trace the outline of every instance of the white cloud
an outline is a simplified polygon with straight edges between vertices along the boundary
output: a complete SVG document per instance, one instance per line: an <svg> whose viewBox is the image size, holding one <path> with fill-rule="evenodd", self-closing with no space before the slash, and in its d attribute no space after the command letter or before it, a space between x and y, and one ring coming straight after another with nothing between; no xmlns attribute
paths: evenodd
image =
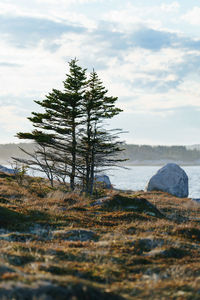
<svg viewBox="0 0 200 300"><path fill-rule="evenodd" d="M200 100L200 91L196 88L198 88L198 83L192 81L188 78L181 84L178 89L165 93L157 93L151 92L147 93L147 91L143 92L141 91L135 101L129 102L125 106L128 110L125 112L135 112L142 113L140 112L147 113L160 114L164 116L172 113L174 109L181 107L200 107L199 98Z"/></svg>
<svg viewBox="0 0 200 300"><path fill-rule="evenodd" d="M139 89L135 83L136 81L141 79L152 82L153 81L159 81L163 82L176 80L177 77L174 69L173 71L174 66L179 64L184 63L185 52L181 50L175 49L165 48L160 51L156 52L149 50L142 49L138 48L132 48L125 52L124 53L124 62L117 58L109 59L107 66L107 70L101 71L102 78L110 85L115 87L111 89L116 92L123 97L123 95L127 97L135 94L132 92ZM160 76L160 72L164 72L162 78ZM124 88L121 88L123 84Z"/></svg>
<svg viewBox="0 0 200 300"><path fill-rule="evenodd" d="M180 3L176 2L174 2L170 4L162 4L161 6L161 10L162 10L166 12L172 12L177 11L180 7Z"/></svg>
<svg viewBox="0 0 200 300"><path fill-rule="evenodd" d="M0 123L3 128L8 132L16 131L17 128L23 130L26 125L27 127L27 122L24 116L25 111L22 110L15 106L1 106L0 113ZM19 115L22 113L23 111L23 115ZM26 111L27 113L27 110Z"/></svg>
<svg viewBox="0 0 200 300"><path fill-rule="evenodd" d="M182 16L182 19L192 25L200 25L200 7L196 7L198 6L195 7L191 10L186 13L186 14Z"/></svg>
<svg viewBox="0 0 200 300"><path fill-rule="evenodd" d="M173 2L169 4L154 5L138 6L135 5L130 2L124 2L124 9L114 9L105 14L103 18L104 19L110 22L114 22L118 25L118 30L125 30L129 31L135 28L137 29L138 24L149 27L155 29L166 29L163 24L164 19L165 20L174 22L174 13L178 14L177 13L181 5L177 2ZM170 31L175 32L178 30L176 29Z"/></svg>
<svg viewBox="0 0 200 300"><path fill-rule="evenodd" d="M62 3L68 6L71 4L90 3L96 2L100 0L66 0L68 1L64 0L59 0L59 4ZM50 4L56 4L57 6L58 2L57 0L36 0L37 3L45 3L43 2Z"/></svg>
<svg viewBox="0 0 200 300"><path fill-rule="evenodd" d="M129 64L133 64L134 69L143 73L145 72L166 71L170 70L170 69L175 63L178 64L183 63L184 59L183 58L185 54L185 52L184 51L180 49L164 48L157 52L154 52L150 50L137 48L135 49L131 49L126 57L126 63Z"/></svg>
<svg viewBox="0 0 200 300"><path fill-rule="evenodd" d="M32 5L28 1L24 2L22 1L17 4L13 4L11 1L6 3L0 3L0 15L9 16L27 17L32 18L37 18L51 20L57 22L61 22L65 24L71 23L77 25L86 27L89 29L94 29L97 25L95 21L89 18L85 15L79 12L75 12L72 10L70 10L70 3L75 3L78 1L60 1L58 6L58 1L49 1L51 0L46 1L42 0L43 1L36 1L37 3L32 2ZM90 2L85 0L83 0L81 3Z"/></svg>
<svg viewBox="0 0 200 300"><path fill-rule="evenodd" d="M148 7L148 9L143 7L144 8L139 8L129 3L123 8L125 9L119 9L121 10L116 9L112 10L105 14L104 13L103 19L110 22L115 22L115 28L118 23L118 27L117 29L122 31L127 30L129 31L138 28L138 24L142 24L146 26L149 26L156 29L161 27L162 23L158 18L155 18L151 15L155 12L155 8L153 6L152 8Z"/></svg>
<svg viewBox="0 0 200 300"><path fill-rule="evenodd" d="M63 65L63 61L57 56L50 52L45 50L42 41L37 47L28 49L14 48L5 44L2 41L0 44L0 56L2 61L11 61L22 66L17 68L2 67L4 71L0 74L1 86L1 96L6 95L6 93L10 93L14 96L28 95L41 93L46 91L51 88L55 85L55 78L57 77L61 79L60 70L61 66Z"/></svg>
<svg viewBox="0 0 200 300"><path fill-rule="evenodd" d="M106 70L103 70L99 73L103 79L111 94L119 97L119 106L127 113L142 113L140 112L151 114L159 115L163 117L168 115L175 109L179 107L193 106L196 107L200 106L200 92L198 87L200 78L198 74L192 78L190 73L188 76L178 77L177 70L180 66L183 66L188 63L187 58L189 54L200 55L199 51L189 51L178 49L167 48L157 52L139 49L130 49L124 54L125 60L123 62L116 58L110 59ZM138 81L142 81L140 85L138 85ZM167 87L165 90L164 88L167 83ZM155 88L151 87L155 84ZM177 82L174 87L174 82Z"/></svg>
<svg viewBox="0 0 200 300"><path fill-rule="evenodd" d="M16 69L18 70L4 66L4 71L0 77L3 88L0 95L11 94L16 97L26 97L34 99L37 97L41 97L50 92L52 88L62 88L62 82L67 72L67 60L76 56L80 59L80 64L88 67L89 71L98 64L105 66L98 71L98 66L97 69L98 73L111 95L118 96L120 101L119 104L125 111L148 111L155 112L155 110L169 109L184 105L198 105L200 94L195 95L194 91L199 78L193 79L184 79L183 84L179 84L175 93L173 83L178 80L176 67L185 64L185 58L188 54L193 55L199 55L198 51L168 48L164 48L159 51L154 51L134 47L122 50L123 59L115 54L112 58L107 51L109 41L105 40L92 43L93 34L84 33L82 34L69 33L61 36L62 37L53 41L61 46L56 52L50 52L46 46L45 42L41 41L37 47L33 48L14 48L0 41L0 53L1 61L13 62L22 66ZM169 83L169 87L162 93L158 91L159 86L164 86ZM62 59L66 57L66 63ZM154 84L156 88L152 88ZM189 92L186 91L190 87Z"/></svg>

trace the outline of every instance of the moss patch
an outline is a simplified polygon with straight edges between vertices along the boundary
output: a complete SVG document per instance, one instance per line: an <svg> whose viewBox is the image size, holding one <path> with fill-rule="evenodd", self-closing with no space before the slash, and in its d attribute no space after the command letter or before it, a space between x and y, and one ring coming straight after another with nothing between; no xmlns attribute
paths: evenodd
<svg viewBox="0 0 200 300"><path fill-rule="evenodd" d="M142 213L144 213L151 216L158 217L164 217L164 215L152 204L147 200L145 198L137 197L130 197L118 194L119 195L115 195L111 198L103 202L103 207L108 210L117 210L132 211Z"/></svg>
<svg viewBox="0 0 200 300"><path fill-rule="evenodd" d="M0 207L0 227L5 227L3 228L11 227L15 226L17 223L27 221L27 217L23 214L10 209L6 207Z"/></svg>

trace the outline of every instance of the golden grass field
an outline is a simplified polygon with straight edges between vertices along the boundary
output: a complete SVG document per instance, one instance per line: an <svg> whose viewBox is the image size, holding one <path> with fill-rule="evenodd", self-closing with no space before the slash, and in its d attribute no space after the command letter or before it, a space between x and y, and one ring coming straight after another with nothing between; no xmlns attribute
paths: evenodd
<svg viewBox="0 0 200 300"><path fill-rule="evenodd" d="M161 192L136 192L100 191L97 199L87 198L76 193L64 192L62 188L51 189L45 180L26 177L20 185L13 176L0 174L0 299L67 299L74 300L83 299L87 300L120 299L175 299L180 300L189 299L193 300L200 299L200 204L196 203L190 199L180 199ZM147 200L154 206L148 206ZM103 200L98 202L98 197Z"/></svg>

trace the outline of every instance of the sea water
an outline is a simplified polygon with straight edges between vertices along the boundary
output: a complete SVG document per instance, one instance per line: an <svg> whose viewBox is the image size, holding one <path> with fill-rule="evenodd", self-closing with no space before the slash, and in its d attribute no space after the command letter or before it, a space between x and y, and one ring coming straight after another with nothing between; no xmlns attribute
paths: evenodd
<svg viewBox="0 0 200 300"><path fill-rule="evenodd" d="M150 179L162 166L127 166L127 169L117 168L119 169L109 170L107 173L109 176L112 184L115 188L125 190L131 190L135 191L140 190L144 190L147 184ZM189 180L189 197L194 198L200 198L200 166L182 166L188 176Z"/></svg>
<svg viewBox="0 0 200 300"><path fill-rule="evenodd" d="M112 184L114 188L118 189L127 190L134 190L132 191L144 190L147 184L150 179L162 166L127 166L126 169L122 168L118 168L103 172L108 175ZM194 198L200 198L200 166L181 166L185 171L188 176L189 180L189 197ZM35 176L43 176L44 174L38 172L34 172L30 171L30 175Z"/></svg>

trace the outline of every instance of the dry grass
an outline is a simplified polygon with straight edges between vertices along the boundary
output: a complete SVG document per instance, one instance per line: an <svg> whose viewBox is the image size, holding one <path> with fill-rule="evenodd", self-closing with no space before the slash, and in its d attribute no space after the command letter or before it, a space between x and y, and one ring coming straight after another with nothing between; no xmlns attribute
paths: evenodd
<svg viewBox="0 0 200 300"><path fill-rule="evenodd" d="M139 211L132 209L128 211L118 206L113 210L97 205L91 206L94 200L81 197L76 193L66 193L60 190L51 191L46 182L37 184L32 178L32 186L19 186L14 179L0 178L0 244L1 248L0 259L0 299L17 299L16 292L20 293L20 298L39 299L48 299L43 295L56 294L59 299L82 299L80 295L85 299L177 299L200 299L200 205L189 199L180 199L161 192L142 192L134 194L122 194L126 197L129 204L130 198L144 198L157 207L164 216L159 218L149 215L144 211ZM116 199L116 192L109 191L106 199Z"/></svg>

